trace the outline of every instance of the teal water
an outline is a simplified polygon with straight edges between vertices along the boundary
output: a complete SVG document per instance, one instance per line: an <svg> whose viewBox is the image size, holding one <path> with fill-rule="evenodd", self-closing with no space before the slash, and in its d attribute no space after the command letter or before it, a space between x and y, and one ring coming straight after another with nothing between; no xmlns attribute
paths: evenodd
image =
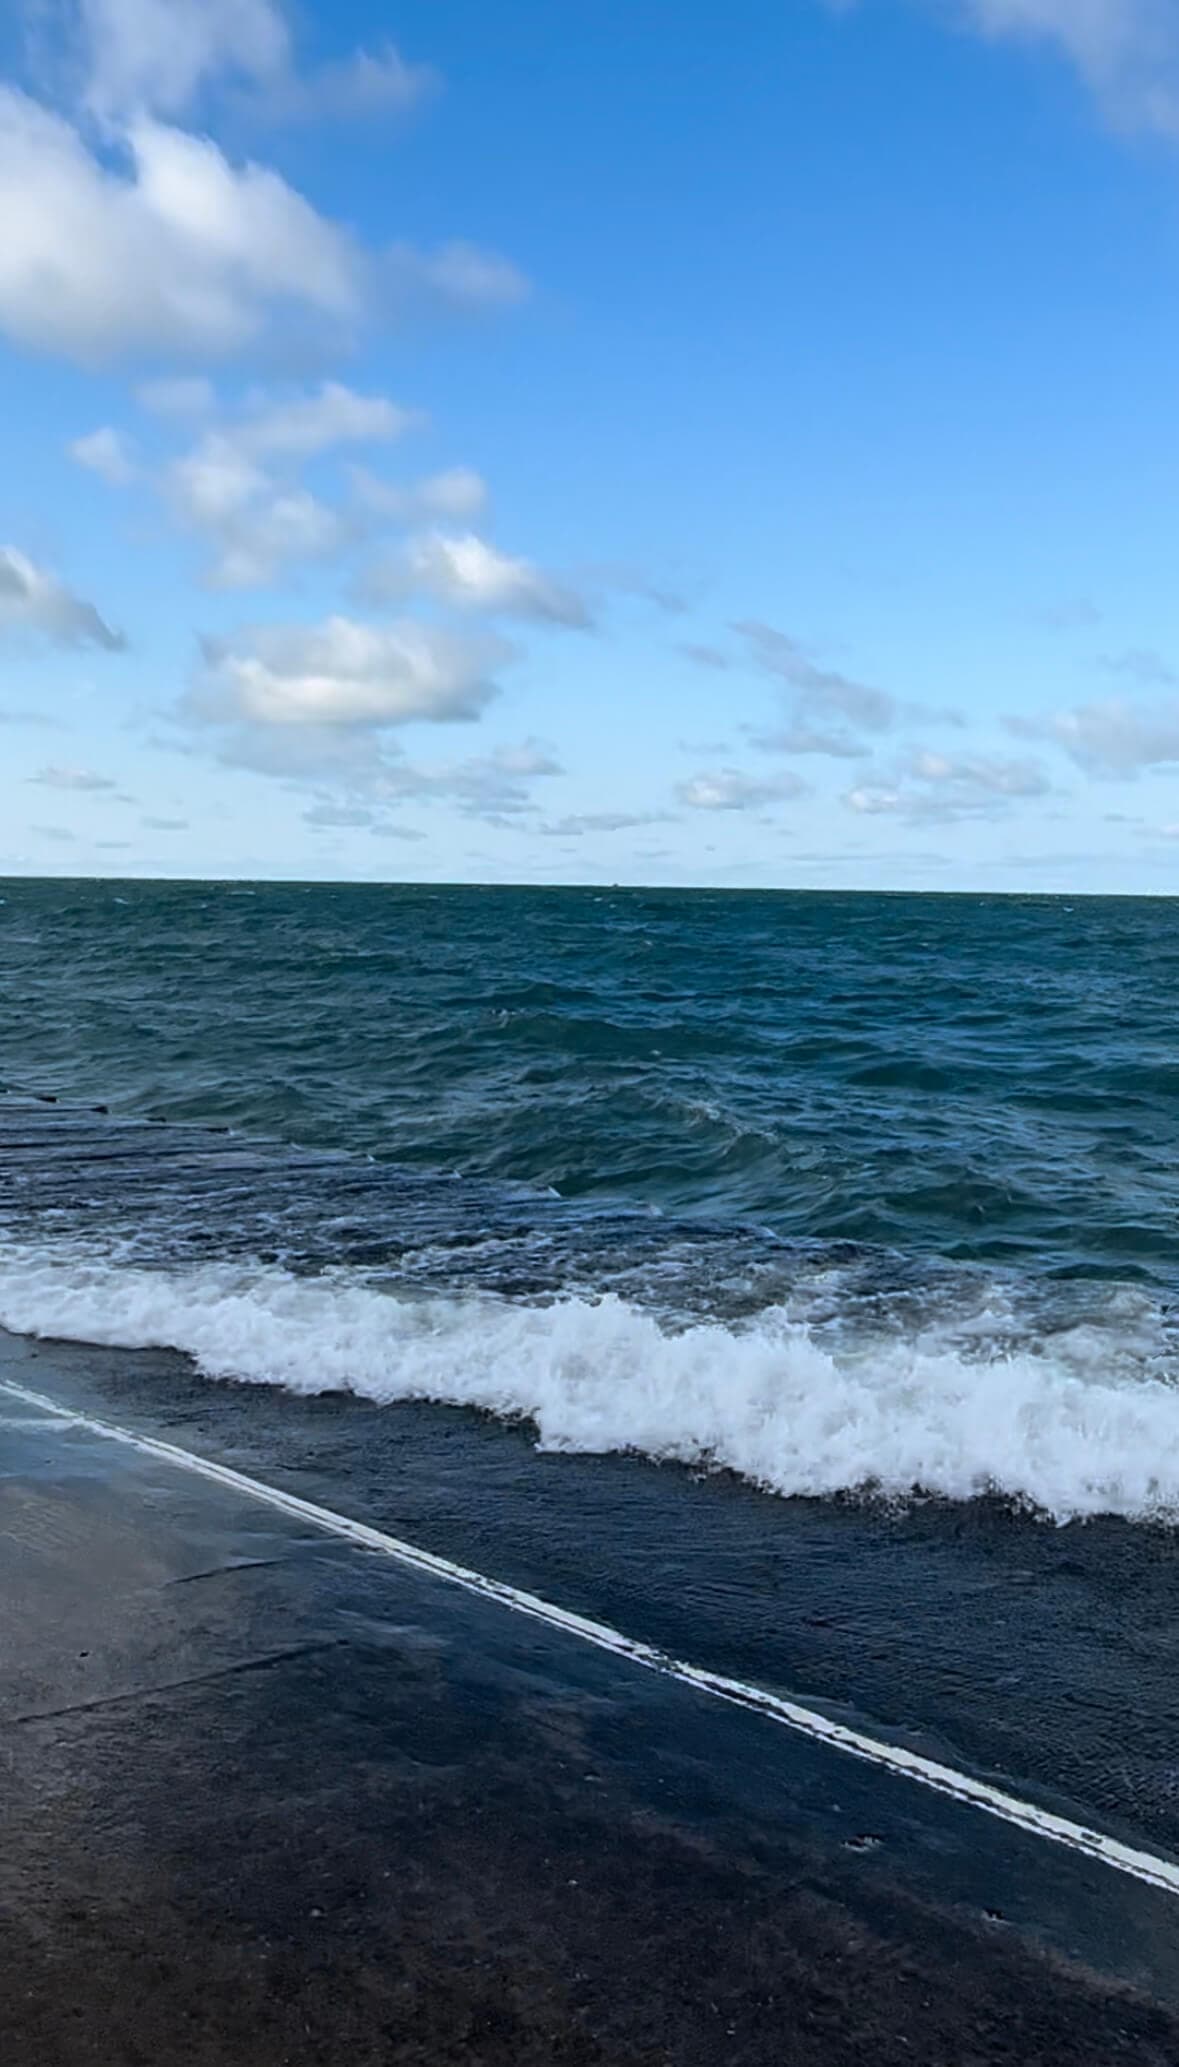
<svg viewBox="0 0 1179 2067"><path fill-rule="evenodd" d="M954 1493L996 1484L1062 1512L1073 1505L1167 1506L1172 1379L1179 1244L1179 906L1161 901L357 886L239 885L0 882L0 1076L9 1115L0 1204L8 1325L49 1326L90 1272L80 1332L177 1341L219 1375L312 1386L271 1311L280 1294L302 1313L330 1382L393 1399L405 1388L465 1398L447 1364L476 1367L475 1336L498 1326L505 1364L488 1405L543 1421L549 1398L617 1378L596 1409L599 1442L745 1465L726 1421L726 1396L744 1427L785 1416L786 1391L740 1360L788 1343L791 1397L835 1412L850 1367L864 1386L870 1351L894 1390L843 1404L862 1419L920 1385L915 1358L954 1368L963 1412L1018 1369L1022 1391L999 1463L971 1459L961 1428L892 1455L885 1436L804 1437L792 1410L794 1463L750 1471L787 1491L820 1486L920 1481ZM1157 1410L1138 1492L1108 1487L1098 1457L1055 1482L1032 1458L1045 1408L1027 1371L1067 1408ZM644 1419L616 1409L653 1357L626 1329L655 1329L670 1366ZM676 1364L713 1331L708 1398ZM225 1272L242 1313L269 1315L234 1348ZM687 1435L674 1422L690 1391L699 1410ZM354 1301L352 1352L340 1346L346 1300ZM592 1425L554 1438L593 1448Z"/></svg>

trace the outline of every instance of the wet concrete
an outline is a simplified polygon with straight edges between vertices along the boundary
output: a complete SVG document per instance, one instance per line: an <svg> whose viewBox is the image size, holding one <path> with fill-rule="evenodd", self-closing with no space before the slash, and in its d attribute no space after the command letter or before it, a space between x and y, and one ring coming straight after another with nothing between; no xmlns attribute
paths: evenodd
<svg viewBox="0 0 1179 2067"><path fill-rule="evenodd" d="M1179 2054L1179 1909L1170 1897L460 1592L119 1445L62 1427L0 1393L0 2056L7 2067L136 2067L179 2059L209 2067L278 2067L278 2063L643 2063L926 2063L926 2067L1131 2062L1170 2067ZM77 1398L85 1382L40 1353L39 1389ZM317 1487L348 1513L348 1484Z"/></svg>

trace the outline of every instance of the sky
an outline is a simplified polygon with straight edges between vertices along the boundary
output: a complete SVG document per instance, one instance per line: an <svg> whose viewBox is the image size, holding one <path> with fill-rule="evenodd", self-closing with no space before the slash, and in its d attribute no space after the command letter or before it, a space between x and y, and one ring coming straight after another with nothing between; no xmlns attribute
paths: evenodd
<svg viewBox="0 0 1179 2067"><path fill-rule="evenodd" d="M1179 0L732 0L722 17L690 0L430 0L10 0L0 21L0 350L5 463L0 482L0 873L1135 892L1179 891Z"/></svg>

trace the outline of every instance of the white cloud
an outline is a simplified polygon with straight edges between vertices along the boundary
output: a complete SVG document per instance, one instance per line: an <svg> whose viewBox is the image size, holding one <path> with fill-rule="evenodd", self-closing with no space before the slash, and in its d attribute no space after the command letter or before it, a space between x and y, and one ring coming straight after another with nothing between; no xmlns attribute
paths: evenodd
<svg viewBox="0 0 1179 2067"><path fill-rule="evenodd" d="M530 785L536 781L558 776L564 771L553 755L535 742L526 742L523 746L499 748L488 754L453 763L419 765L401 761L387 762L373 785L374 793L385 800L453 802L465 815L493 824L510 823L533 809Z"/></svg>
<svg viewBox="0 0 1179 2067"><path fill-rule="evenodd" d="M726 671L731 665L729 657L723 650L709 644L687 642L681 644L678 649L683 656L699 667L713 671Z"/></svg>
<svg viewBox="0 0 1179 2067"><path fill-rule="evenodd" d="M314 392L280 401L260 401L227 435L243 450L261 457L304 461L344 444L381 442L397 438L420 419L385 396L362 394L336 381L326 381Z"/></svg>
<svg viewBox="0 0 1179 2067"><path fill-rule="evenodd" d="M1052 786L1038 762L984 755L952 756L926 750L915 753L893 777L860 785L846 793L844 801L851 810L862 815L900 815L910 822L948 823L971 818L1003 817L1014 802L1044 796Z"/></svg>
<svg viewBox="0 0 1179 2067"><path fill-rule="evenodd" d="M414 540L392 560L371 571L365 586L373 596L395 596L417 593L459 610L512 615L585 629L591 621L586 601L573 590L559 583L528 560L507 556L474 533L452 534L434 532Z"/></svg>
<svg viewBox="0 0 1179 2067"><path fill-rule="evenodd" d="M323 218L275 172L254 163L235 168L212 142L144 119L127 132L125 156L99 159L67 122L13 89L0 88L0 329L22 345L94 363L131 351L165 351L186 359L222 356L257 344L284 309L347 331L366 308L364 259L347 235Z"/></svg>
<svg viewBox="0 0 1179 2067"><path fill-rule="evenodd" d="M177 831L188 830L190 822L185 818L162 816L146 815L141 818L140 823L145 829L160 831Z"/></svg>
<svg viewBox="0 0 1179 2067"><path fill-rule="evenodd" d="M677 800L687 808L714 811L736 811L759 808L803 795L806 787L799 778L789 774L767 780L760 780L730 768L717 771L703 772L676 785Z"/></svg>
<svg viewBox="0 0 1179 2067"><path fill-rule="evenodd" d="M414 418L385 397L364 395L330 381L311 394L273 401L258 397L244 415L217 425L164 471L160 485L169 508L182 527L204 538L213 551L207 578L211 586L242 589L270 584L291 563L329 559L348 543L356 527L342 515L297 481L298 466L342 444L390 439L399 435Z"/></svg>
<svg viewBox="0 0 1179 2067"><path fill-rule="evenodd" d="M167 470L162 483L166 501L178 522L204 539L213 551L206 577L211 586L230 589L261 587L275 580L288 563L329 558L341 548L348 534L342 516L301 485L273 479L232 436L214 431Z"/></svg>
<svg viewBox="0 0 1179 2067"><path fill-rule="evenodd" d="M136 390L136 397L142 407L153 414L182 417L197 416L211 412L216 405L216 392L211 382L204 376L180 376L144 382Z"/></svg>
<svg viewBox="0 0 1179 2067"><path fill-rule="evenodd" d="M1108 673L1129 678L1147 687L1179 688L1179 671L1154 649L1134 648L1119 653L1102 655L1100 665Z"/></svg>
<svg viewBox="0 0 1179 2067"><path fill-rule="evenodd" d="M1020 736L1047 739L1058 745L1086 772L1108 778L1134 778L1145 769L1179 764L1179 700L1144 709L1115 698L1058 712L1041 721L1017 717L1008 720L1008 729Z"/></svg>
<svg viewBox="0 0 1179 2067"><path fill-rule="evenodd" d="M114 790L117 786L113 779L83 768L51 765L42 768L30 781L38 785L76 793L94 793Z"/></svg>
<svg viewBox="0 0 1179 2067"><path fill-rule="evenodd" d="M527 278L510 261L460 240L451 241L429 254L404 243L393 244L384 258L389 293L397 305L436 307L442 310L476 311L510 307L526 299L531 289Z"/></svg>
<svg viewBox="0 0 1179 2067"><path fill-rule="evenodd" d="M77 464L97 474L113 487L126 486L137 478L138 470L126 441L120 433L112 427L104 426L73 441L68 448L69 454Z"/></svg>
<svg viewBox="0 0 1179 2067"><path fill-rule="evenodd" d="M1179 18L1172 0L965 0L965 17L988 37L1010 36L1057 45L1072 62L1115 121L1179 137Z"/></svg>
<svg viewBox="0 0 1179 2067"><path fill-rule="evenodd" d="M374 515L405 523L415 523L430 519L458 521L475 517L485 508L488 500L487 484L478 473L467 467L454 467L406 484L388 484L364 468L357 466L352 469L353 490L360 505Z"/></svg>
<svg viewBox="0 0 1179 2067"><path fill-rule="evenodd" d="M173 115L182 111L211 79L226 76L258 82L280 76L290 65L290 42L283 16L271 0L77 0L75 28L80 37L86 74L85 98L92 111L104 119L117 119L150 111ZM68 0L64 9L67 32L72 9Z"/></svg>
<svg viewBox="0 0 1179 2067"><path fill-rule="evenodd" d="M408 62L390 41L374 52L360 50L304 75L298 71L284 9L273 0L47 0L42 0L43 54L57 73L69 73L89 111L101 121L115 124L146 112L176 117L214 88L245 90L253 112L281 119L356 118L408 112L439 84L433 68Z"/></svg>
<svg viewBox="0 0 1179 2067"><path fill-rule="evenodd" d="M601 811L568 815L560 819L541 824L535 830L547 837L577 838L589 835L609 834L667 822L668 814Z"/></svg>
<svg viewBox="0 0 1179 2067"><path fill-rule="evenodd" d="M108 625L92 604L77 596L55 577L12 546L0 546L0 631L34 630L59 645L70 646L90 644L108 651L119 651L125 644L123 637Z"/></svg>
<svg viewBox="0 0 1179 2067"><path fill-rule="evenodd" d="M751 733L752 743L762 751L789 756L822 756L845 759L863 757L869 751L863 743L844 733L826 732L799 725L776 730Z"/></svg>
<svg viewBox="0 0 1179 2067"><path fill-rule="evenodd" d="M447 721L475 718L496 693L491 673L511 652L499 640L460 638L444 630L406 619L380 628L338 615L313 626L267 626L242 635L236 643L207 641L205 674L189 705L194 714L216 722L285 727L385 727L418 720Z"/></svg>
<svg viewBox="0 0 1179 2067"><path fill-rule="evenodd" d="M1179 14L1172 0L939 0L941 12L953 25L970 28L993 40L1012 38L1033 46L1054 47L1073 64L1109 118L1121 126L1139 128L1179 138ZM827 0L837 12L851 12L859 0Z"/></svg>
<svg viewBox="0 0 1179 2067"><path fill-rule="evenodd" d="M796 695L800 710L830 715L835 713L847 722L868 731L885 731L895 724L900 710L895 700L885 692L817 664L804 647L791 636L760 620L747 620L733 624L732 629L745 639L751 656L761 668L781 679Z"/></svg>
<svg viewBox="0 0 1179 2067"><path fill-rule="evenodd" d="M407 61L390 41L377 52L359 50L342 60L329 63L302 78L291 73L272 88L266 103L269 112L286 119L349 119L409 113L437 90L440 78L432 66Z"/></svg>
<svg viewBox="0 0 1179 2067"><path fill-rule="evenodd" d="M371 809L363 806L338 805L325 800L310 807L302 814L305 823L321 829L367 828L372 826L374 814Z"/></svg>

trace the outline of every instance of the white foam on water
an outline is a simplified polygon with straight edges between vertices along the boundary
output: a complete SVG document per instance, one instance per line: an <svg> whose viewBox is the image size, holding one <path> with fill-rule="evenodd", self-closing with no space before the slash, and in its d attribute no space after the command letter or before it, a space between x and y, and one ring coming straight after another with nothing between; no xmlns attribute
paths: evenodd
<svg viewBox="0 0 1179 2067"><path fill-rule="evenodd" d="M1101 1513L1179 1523L1179 1388L1158 1377L1109 1375L1096 1344L1088 1366L1020 1349L984 1362L922 1339L885 1338L852 1354L833 1353L777 1307L738 1330L711 1323L673 1332L617 1296L530 1306L488 1298L404 1299L343 1273L300 1279L278 1268L218 1265L168 1273L120 1267L84 1254L0 1249L0 1324L15 1332L126 1347L169 1347L187 1353L210 1378L279 1386L301 1395L343 1390L378 1403L428 1399L531 1420L545 1449L597 1453L627 1450L704 1467L725 1467L778 1494L818 1496L869 1488L889 1497L918 1490L960 1500L1000 1491L1059 1521Z"/></svg>

